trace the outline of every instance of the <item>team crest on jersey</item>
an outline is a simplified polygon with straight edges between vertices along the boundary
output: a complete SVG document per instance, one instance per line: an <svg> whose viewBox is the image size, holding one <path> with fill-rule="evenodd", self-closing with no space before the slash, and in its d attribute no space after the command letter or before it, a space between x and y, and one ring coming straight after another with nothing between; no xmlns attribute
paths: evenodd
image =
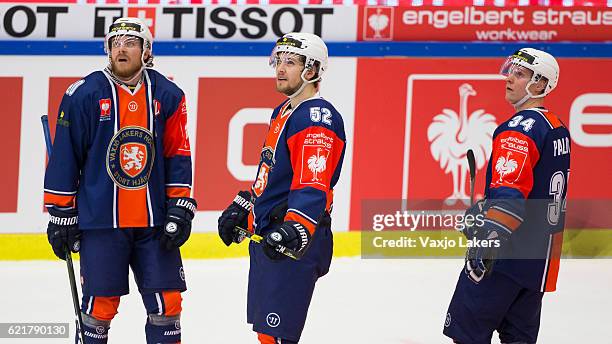
<svg viewBox="0 0 612 344"><path fill-rule="evenodd" d="M121 145L120 151L120 155L121 167L124 172L132 177L138 176L144 169L143 162L147 162L147 154L146 145L139 143L129 143Z"/></svg>
<svg viewBox="0 0 612 344"><path fill-rule="evenodd" d="M119 187L125 189L138 189L146 187L152 169L154 157L154 143L153 134L144 128L133 126L123 128L115 134L110 143L107 152L107 172L115 184Z"/></svg>

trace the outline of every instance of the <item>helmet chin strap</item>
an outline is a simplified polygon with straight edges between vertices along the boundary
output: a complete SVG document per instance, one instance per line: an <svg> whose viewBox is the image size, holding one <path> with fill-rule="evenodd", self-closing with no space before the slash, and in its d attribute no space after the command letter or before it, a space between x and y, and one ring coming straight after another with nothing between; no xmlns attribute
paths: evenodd
<svg viewBox="0 0 612 344"><path fill-rule="evenodd" d="M532 80L525 86L526 95L523 98L516 102L512 104L515 109L517 109L523 105L524 105L524 103L530 99L541 98L545 96L546 92L541 93L543 94L538 95L534 95L530 92L529 87L537 82L538 81Z"/></svg>
<svg viewBox="0 0 612 344"><path fill-rule="evenodd" d="M306 68L305 68L301 74L302 83L298 90L296 91L292 94L287 97L290 99L292 99L297 96L303 91L307 84L310 84L318 81L322 79L321 78L320 75L318 78L311 80L306 80L305 76L307 72L310 69Z"/></svg>
<svg viewBox="0 0 612 344"><path fill-rule="evenodd" d="M527 90L527 93L523 98L516 102L512 104L515 109L517 109L523 105L526 101L532 98L532 97L531 93Z"/></svg>

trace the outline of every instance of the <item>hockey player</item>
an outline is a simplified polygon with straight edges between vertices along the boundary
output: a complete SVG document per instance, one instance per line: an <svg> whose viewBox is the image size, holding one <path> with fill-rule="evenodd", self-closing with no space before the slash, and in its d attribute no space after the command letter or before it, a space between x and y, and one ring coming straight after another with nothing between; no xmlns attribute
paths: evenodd
<svg viewBox="0 0 612 344"><path fill-rule="evenodd" d="M316 281L328 272L331 261L333 243L330 214L333 200L333 189L339 178L345 147L345 136L343 119L333 105L318 94L321 78L327 67L328 54L326 45L318 36L307 33L289 33L278 39L269 62L276 72L276 90L289 97L273 111L267 136L262 150L257 175L250 191L241 191L219 219L219 235L226 245L240 242L242 237L236 233L235 227L249 228L265 238L261 245L250 242L250 265L248 289L247 322L252 324L261 344L298 343L303 329ZM289 259L276 249L279 244L304 254L300 260Z"/></svg>
<svg viewBox="0 0 612 344"><path fill-rule="evenodd" d="M106 343L111 321L116 314L121 296L128 293L128 268L132 269L148 315L145 328L147 343L180 343L181 293L186 287L179 248L189 237L196 204L190 196L192 183L190 147L186 129L187 115L183 90L153 69L152 36L146 25L137 18L119 18L111 25L105 39L105 48L110 62L104 70L94 72L71 85L67 90L60 105L53 150L45 175L45 204L50 214L48 238L55 254L65 260L65 246L80 254L83 297L81 310L86 343Z"/></svg>
<svg viewBox="0 0 612 344"><path fill-rule="evenodd" d="M497 128L493 136L493 150L487 167L485 197L466 212L484 217L483 225L469 227L464 233L474 244L468 248L464 270L460 275L446 318L443 333L457 343L466 344L490 343L493 331L497 330L502 344L536 344L539 327L543 292L555 290L564 228L565 202L570 163L570 138L568 130L558 117L544 107L545 97L558 86L559 68L557 61L548 53L530 48L523 48L511 55L503 66L501 72L505 77L505 99L514 106L517 112Z"/></svg>

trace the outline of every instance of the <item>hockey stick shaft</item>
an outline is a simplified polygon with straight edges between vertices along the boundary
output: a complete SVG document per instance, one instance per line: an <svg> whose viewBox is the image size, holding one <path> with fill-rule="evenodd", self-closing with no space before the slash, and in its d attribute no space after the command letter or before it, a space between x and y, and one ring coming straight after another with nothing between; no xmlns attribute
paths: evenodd
<svg viewBox="0 0 612 344"><path fill-rule="evenodd" d="M474 205L474 188L476 171L475 162L475 157L472 149L468 149L466 156L468 163L469 170L470 176L470 205Z"/></svg>
<svg viewBox="0 0 612 344"><path fill-rule="evenodd" d="M75 276L73 263L70 249L66 245L65 250L66 254L65 257L69 278L72 299L76 318L74 323L77 327L77 332L80 338L80 343L85 343L84 338L84 330L82 324L82 318L79 303L79 299ZM42 115L41 119L47 152L49 158L51 157L52 149L52 145L49 124L47 115Z"/></svg>
<svg viewBox="0 0 612 344"><path fill-rule="evenodd" d="M240 235L250 240L261 244L264 239L262 236L253 233L246 229L241 228L236 226L235 229ZM302 254L286 247L282 245L275 245L278 252L292 259L296 260L300 260Z"/></svg>

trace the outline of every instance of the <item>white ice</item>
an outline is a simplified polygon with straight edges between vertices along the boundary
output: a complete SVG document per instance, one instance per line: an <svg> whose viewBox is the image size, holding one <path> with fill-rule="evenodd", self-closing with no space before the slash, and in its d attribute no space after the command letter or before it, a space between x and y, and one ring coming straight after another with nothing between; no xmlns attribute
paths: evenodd
<svg viewBox="0 0 612 344"><path fill-rule="evenodd" d="M330 273L318 282L301 343L332 344L439 344L451 342L441 333L447 307L463 260L406 259L402 260L363 260L359 258L340 258L333 261ZM257 343L256 337L245 322L245 311L248 259L188 260L184 264L189 290L184 294L183 327L183 343L232 343ZM550 344L601 343L612 343L609 331L609 315L612 310L612 260L584 260L562 260L557 292L545 295L538 343ZM58 262L0 262L0 322L71 322L71 335L73 315L65 264ZM132 280L131 294L122 298L118 314L112 324L109 343L144 343L145 310ZM12 343L72 343L73 339L18 339ZM11 340L0 339L0 343L11 343ZM492 343L500 343L495 335Z"/></svg>

